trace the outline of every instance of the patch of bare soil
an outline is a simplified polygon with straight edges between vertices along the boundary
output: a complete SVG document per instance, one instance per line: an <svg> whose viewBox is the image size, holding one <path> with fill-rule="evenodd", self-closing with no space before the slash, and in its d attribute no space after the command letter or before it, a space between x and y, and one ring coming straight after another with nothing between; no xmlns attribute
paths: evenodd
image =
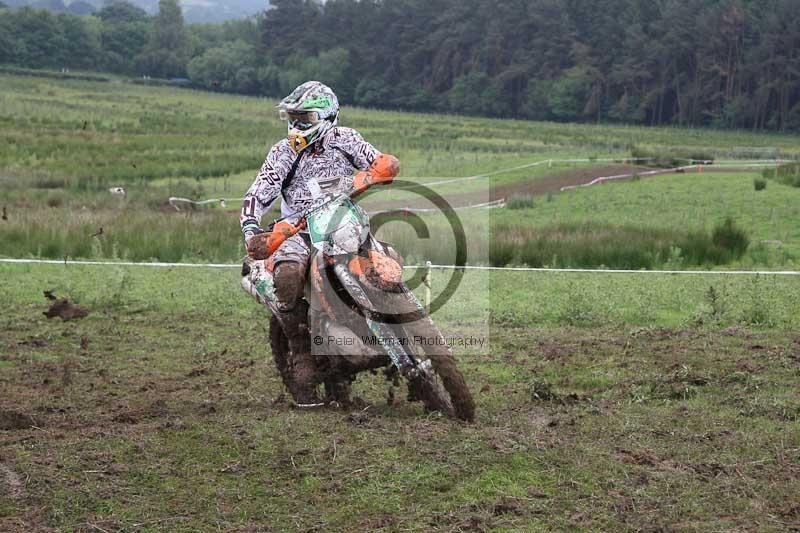
<svg viewBox="0 0 800 533"><path fill-rule="evenodd" d="M164 418L168 416L169 410L167 402L163 399L157 399L147 406L142 408L128 409L119 412L112 417L111 421L122 424L138 424L144 420Z"/></svg>
<svg viewBox="0 0 800 533"><path fill-rule="evenodd" d="M62 299L54 302L46 312L42 313L48 318L60 317L63 321L67 321L86 317L90 313L87 309L73 304L67 299Z"/></svg>
<svg viewBox="0 0 800 533"><path fill-rule="evenodd" d="M384 513L376 517L367 520L362 523L362 525L365 531L374 531L393 530L396 528L398 520L395 516L388 513Z"/></svg>
<svg viewBox="0 0 800 533"><path fill-rule="evenodd" d="M617 164L588 167L582 167L561 171L555 171L551 174L535 178L502 185L490 188L488 195L485 191L480 191L458 195L448 195L447 199L449 204L454 207L459 207L503 199L508 199L514 196L539 196L558 191L563 187L585 184L599 177L643 173L655 169L651 167ZM372 210L381 210L398 209L396 203L381 201L372 202L368 200L364 203ZM656 178L675 173L698 173L697 167L687 169L674 169L674 173L667 169L663 169L665 173L649 176L641 176L642 179ZM403 207L416 208L430 208L429 202L422 200L416 202L412 201L404 202ZM711 166L704 166L702 172L733 172L743 169L726 168L715 168ZM626 181L631 178L627 178L615 181Z"/></svg>
<svg viewBox="0 0 800 533"><path fill-rule="evenodd" d="M447 195L447 201L453 208L502 199L507 199L513 196L537 196L559 191L561 187L582 184L586 183L597 177L637 173L652 169L646 167L627 165L607 165L603 166L577 168L563 171L555 171L551 174L516 182L493 187L488 192L488 198L485 190L462 194ZM373 201L368 199L363 202L371 210L382 210L395 209L399 207L396 202L386 201ZM417 203L413 200L405 202L402 207L419 208L430 208L430 202L421 198Z"/></svg>
<svg viewBox="0 0 800 533"><path fill-rule="evenodd" d="M580 168L557 172L540 178L493 187L490 194L490 200L506 199L515 195L540 195L558 191L563 187L584 184L598 177L631 174L652 170L646 167L627 165L607 165L598 167Z"/></svg>
<svg viewBox="0 0 800 533"><path fill-rule="evenodd" d="M0 496L4 496L14 500L18 500L24 497L24 484L16 472L9 466L2 462L0 462Z"/></svg>
<svg viewBox="0 0 800 533"><path fill-rule="evenodd" d="M571 348L557 342L539 341L538 342L538 348L543 358L549 360L557 360L567 358L572 352Z"/></svg>
<svg viewBox="0 0 800 533"><path fill-rule="evenodd" d="M507 514L517 514L515 515L523 514L522 508L520 505L519 501L513 498L506 497L502 497L492 505L492 513L496 516Z"/></svg>

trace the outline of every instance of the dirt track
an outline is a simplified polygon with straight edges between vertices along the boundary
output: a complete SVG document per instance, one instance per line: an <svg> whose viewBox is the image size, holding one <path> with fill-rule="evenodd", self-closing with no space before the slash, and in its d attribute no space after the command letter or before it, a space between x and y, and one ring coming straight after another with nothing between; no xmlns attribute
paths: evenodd
<svg viewBox="0 0 800 533"><path fill-rule="evenodd" d="M583 184L588 182L597 177L630 174L652 170L646 167L626 165L610 165L605 166L586 168L578 168L554 173L554 174L531 180L493 187L490 193L490 200L506 199L515 195L541 195L553 192L558 192L562 187Z"/></svg>
<svg viewBox="0 0 800 533"><path fill-rule="evenodd" d="M651 167L631 165L604 165L602 166L586 167L555 171L550 174L526 180L491 187L488 192L482 191L460 194L447 194L447 200L450 205L457 208L492 201L511 198L515 196L539 196L560 191L562 187L586 184L599 177L641 173L658 169ZM698 173L697 167L672 171L663 168L664 173L650 176L641 176L642 179L659 178L677 173ZM397 209L398 204L386 201L366 202L370 210ZM737 172L743 169L703 166L701 172ZM422 200L418 202L404 202L403 207L420 208L430 208L429 202ZM628 181L628 178L614 181Z"/></svg>

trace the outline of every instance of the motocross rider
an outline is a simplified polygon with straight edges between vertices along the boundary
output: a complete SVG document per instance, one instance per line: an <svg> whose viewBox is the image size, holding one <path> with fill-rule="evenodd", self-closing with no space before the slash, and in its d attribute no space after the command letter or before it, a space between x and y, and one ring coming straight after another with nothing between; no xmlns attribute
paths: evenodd
<svg viewBox="0 0 800 533"><path fill-rule="evenodd" d="M278 104L280 118L288 122L288 135L270 149L260 170L245 196L240 217L240 222L249 256L262 259L265 233L261 226L261 217L281 197L281 217L294 224L302 218L302 213L327 191L359 189L379 175L385 183L399 173L399 161L393 156L381 153L354 130L337 125L339 106L337 97L329 87L317 81L309 81L299 86ZM286 240L269 259L266 264L273 277L276 315L288 340L291 354L289 364L291 370L287 385L297 405L303 407L323 405L317 393L316 366L311 353L306 305L303 296L311 249L307 232L301 232Z"/></svg>

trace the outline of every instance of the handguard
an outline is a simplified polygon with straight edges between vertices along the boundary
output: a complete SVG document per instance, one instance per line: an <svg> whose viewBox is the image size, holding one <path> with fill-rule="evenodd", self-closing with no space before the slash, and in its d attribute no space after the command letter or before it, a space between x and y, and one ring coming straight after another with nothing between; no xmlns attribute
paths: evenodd
<svg viewBox="0 0 800 533"><path fill-rule="evenodd" d="M287 240L306 227L305 218L295 225L285 219L274 224L271 232L254 235L248 242L247 247L247 252L250 257L256 260L262 260L267 259Z"/></svg>
<svg viewBox="0 0 800 533"><path fill-rule="evenodd" d="M368 171L360 171L354 177L352 198L357 196L365 191L374 185L382 185L391 184L394 178L399 172L399 160L394 156L387 154L382 154L375 159Z"/></svg>

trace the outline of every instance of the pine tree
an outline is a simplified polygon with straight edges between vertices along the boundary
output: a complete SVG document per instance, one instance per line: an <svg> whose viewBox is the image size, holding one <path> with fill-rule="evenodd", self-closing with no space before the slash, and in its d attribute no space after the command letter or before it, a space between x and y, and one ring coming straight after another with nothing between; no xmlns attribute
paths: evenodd
<svg viewBox="0 0 800 533"><path fill-rule="evenodd" d="M185 75L189 49L187 36L180 6L177 0L159 0L159 12L155 17L150 37L144 51L137 62L139 69L142 74L163 78L179 77Z"/></svg>

